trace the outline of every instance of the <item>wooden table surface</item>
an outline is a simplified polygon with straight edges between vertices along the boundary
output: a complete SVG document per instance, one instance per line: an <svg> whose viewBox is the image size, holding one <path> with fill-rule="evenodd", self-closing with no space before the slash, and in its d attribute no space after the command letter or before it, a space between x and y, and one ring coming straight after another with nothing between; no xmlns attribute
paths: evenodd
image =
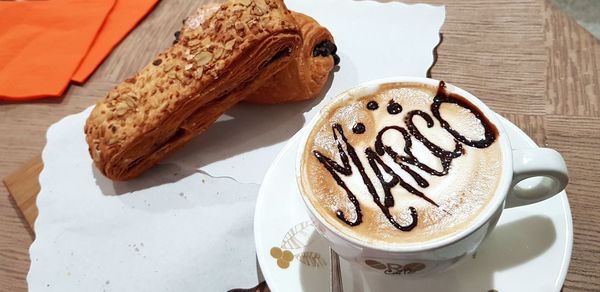
<svg viewBox="0 0 600 292"><path fill-rule="evenodd" d="M522 128L539 144L559 150L567 161L571 178L567 191L572 210L574 227L574 245L571 263L564 287L566 291L600 291L600 194L600 91L600 42L545 0L507 0L495 3L485 0L446 1L446 21L442 29L443 40L437 49L437 61L431 70L431 77L446 80L470 91L483 100L492 108ZM84 87L72 86L63 99L22 104L0 103L0 178L4 177L38 154L44 146L46 129L64 116L83 110L119 82L135 72L151 60L155 54L169 45L183 18L202 1L164 0L116 49ZM5 188L0 186L0 291L24 291L28 288L25 280L29 265L28 248L34 237ZM409 1L442 4L441 0Z"/></svg>

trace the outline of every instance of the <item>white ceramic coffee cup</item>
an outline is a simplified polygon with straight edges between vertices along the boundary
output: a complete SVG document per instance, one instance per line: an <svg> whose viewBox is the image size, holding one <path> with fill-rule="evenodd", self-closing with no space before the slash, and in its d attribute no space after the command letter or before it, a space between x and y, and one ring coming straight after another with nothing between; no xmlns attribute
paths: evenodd
<svg viewBox="0 0 600 292"><path fill-rule="evenodd" d="M512 149L506 132L495 114L484 103L468 92L446 82L447 91L464 97L481 111L498 130L498 139L495 143L500 143L503 170L494 194L487 206L469 226L453 234L420 244L394 245L382 245L359 240L346 234L326 221L318 212L306 196L302 194L308 213L320 234L328 241L330 245L340 256L364 270L386 274L412 276L421 275L444 270L465 256L475 252L483 240L495 226L504 208L508 208L531 204L550 198L564 189L569 181L566 165L561 155L556 150L545 148ZM346 98L350 95L364 94L375 91L381 84L403 82L426 84L434 88L438 86L439 80L410 77L395 77L376 80L361 84L339 95L335 99ZM301 194L300 177L300 167L308 136L323 112L327 112L328 106L323 109L305 128L301 138L296 163L296 174ZM520 181L535 177L546 178L528 189L517 186Z"/></svg>

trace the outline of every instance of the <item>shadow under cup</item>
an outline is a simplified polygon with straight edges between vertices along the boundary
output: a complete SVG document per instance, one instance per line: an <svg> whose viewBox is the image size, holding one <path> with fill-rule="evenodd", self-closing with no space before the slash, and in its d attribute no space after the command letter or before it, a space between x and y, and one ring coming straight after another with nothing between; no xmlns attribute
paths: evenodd
<svg viewBox="0 0 600 292"><path fill-rule="evenodd" d="M495 113L473 95L453 85L445 84L445 90L450 93L461 96L479 111L499 131L495 143L499 143L502 163L502 168L495 192L477 216L465 227L447 235L420 243L400 244L384 244L363 240L346 233L326 220L307 197L303 181L302 169L303 159L309 136L324 114L330 111L333 103L325 106L317 116L311 121L302 134L296 160L296 176L299 189L309 215L319 233L340 256L363 270L387 275L418 276L445 270L466 255L474 253L499 220L504 208L516 207L533 203L549 198L563 190L569 181L565 163L561 155L552 149L536 148L512 150L507 135ZM444 87L444 83L434 79L409 77L396 77L368 82L348 90L333 99L336 105L351 97L362 96L375 92L382 85L392 83L402 83L421 84L433 88ZM530 184L525 188L516 186L519 182L537 180L544 183Z"/></svg>

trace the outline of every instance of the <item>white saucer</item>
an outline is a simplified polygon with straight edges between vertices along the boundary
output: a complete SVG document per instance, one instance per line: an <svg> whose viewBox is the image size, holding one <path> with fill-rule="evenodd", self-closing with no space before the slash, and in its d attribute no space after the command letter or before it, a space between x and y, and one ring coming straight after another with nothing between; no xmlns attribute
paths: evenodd
<svg viewBox="0 0 600 292"><path fill-rule="evenodd" d="M475 258L468 258L444 273L424 278L412 279L366 274L352 267L342 259L341 267L345 292L356 291L499 291L543 291L560 291L566 276L572 249L573 230L571 214L566 193L562 192L550 199L536 204L505 210L492 234L482 245ZM296 186L294 166L299 136L297 133L279 154L265 176L257 201L254 226L257 255L262 271L271 291L278 292L308 291L312 292L329 291L329 253L327 244L316 231L310 221ZM514 149L538 147L529 137L508 120L501 118Z"/></svg>

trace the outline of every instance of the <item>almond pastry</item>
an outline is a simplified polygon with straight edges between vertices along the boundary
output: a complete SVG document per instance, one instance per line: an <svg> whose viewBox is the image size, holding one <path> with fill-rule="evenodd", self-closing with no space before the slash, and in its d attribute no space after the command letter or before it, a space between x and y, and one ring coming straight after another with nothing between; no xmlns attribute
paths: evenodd
<svg viewBox="0 0 600 292"><path fill-rule="evenodd" d="M116 180L124 180L136 177L207 128L220 115L245 96L244 92L253 91L296 58L297 51L302 41L301 32L296 22L281 0L231 0L222 5L203 21L196 24L191 20L186 21L186 26L179 35L180 40L157 57L139 72L119 85L98 102L88 118L84 129L91 156L97 168L107 177Z"/></svg>

